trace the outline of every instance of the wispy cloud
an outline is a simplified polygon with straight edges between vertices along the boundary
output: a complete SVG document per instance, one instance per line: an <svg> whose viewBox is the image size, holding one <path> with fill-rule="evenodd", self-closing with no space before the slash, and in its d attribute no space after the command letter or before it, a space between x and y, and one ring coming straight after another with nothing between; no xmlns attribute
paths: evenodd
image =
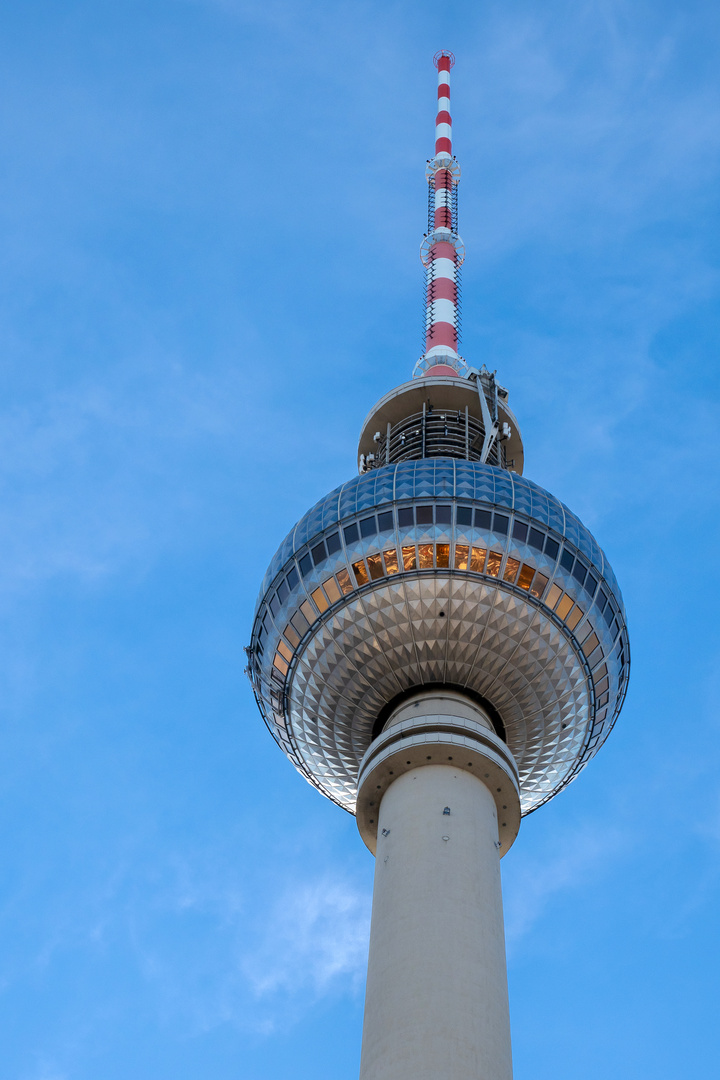
<svg viewBox="0 0 720 1080"><path fill-rule="evenodd" d="M316 881L302 883L288 890L264 916L262 934L255 948L245 958L244 969L254 993L265 999L277 993L322 995L339 983L356 990L364 975L367 959L370 913L370 895L348 881L322 878Z"/></svg>

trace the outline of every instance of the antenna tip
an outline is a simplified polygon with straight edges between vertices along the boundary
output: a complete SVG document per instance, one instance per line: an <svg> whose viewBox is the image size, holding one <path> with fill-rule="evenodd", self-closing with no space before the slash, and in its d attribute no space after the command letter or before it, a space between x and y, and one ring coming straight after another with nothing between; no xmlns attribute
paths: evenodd
<svg viewBox="0 0 720 1080"><path fill-rule="evenodd" d="M453 67L455 63L455 57L452 52L444 50L440 50L434 55L433 60L435 67L439 70L441 66L441 61L444 59L450 62L442 65L442 67L447 70Z"/></svg>

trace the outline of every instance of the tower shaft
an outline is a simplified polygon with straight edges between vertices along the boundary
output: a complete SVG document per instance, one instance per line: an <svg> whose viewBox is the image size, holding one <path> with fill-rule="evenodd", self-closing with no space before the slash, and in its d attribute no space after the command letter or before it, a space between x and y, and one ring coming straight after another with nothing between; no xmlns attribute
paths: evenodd
<svg viewBox="0 0 720 1080"><path fill-rule="evenodd" d="M506 777L472 757L461 744L478 734L477 727L467 722L468 715L484 721L470 702L458 702L458 696L422 695L414 707L424 711L420 760L424 762L392 779L380 802L360 1080L512 1080L512 1066L500 870L500 842L495 788L505 786L506 808L512 798ZM412 755L412 729L418 725L412 703L403 710L411 725L399 734L406 762ZM364 783L376 791L378 764ZM399 745L391 739L386 754Z"/></svg>

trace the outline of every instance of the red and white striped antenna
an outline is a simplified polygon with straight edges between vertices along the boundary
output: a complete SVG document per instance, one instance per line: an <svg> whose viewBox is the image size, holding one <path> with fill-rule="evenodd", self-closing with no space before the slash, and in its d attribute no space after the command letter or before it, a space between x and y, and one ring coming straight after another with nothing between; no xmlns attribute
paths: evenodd
<svg viewBox="0 0 720 1080"><path fill-rule="evenodd" d="M433 59L438 72L438 98L435 128L435 156L427 163L426 176L429 186L429 212L428 231L421 246L421 258L426 271L425 351L415 367L413 376L467 376L468 368L458 353L460 314L459 270L465 256L464 246L457 232L457 187L460 177L460 168L452 153L452 120L450 112L450 71L455 62L454 54L440 50Z"/></svg>

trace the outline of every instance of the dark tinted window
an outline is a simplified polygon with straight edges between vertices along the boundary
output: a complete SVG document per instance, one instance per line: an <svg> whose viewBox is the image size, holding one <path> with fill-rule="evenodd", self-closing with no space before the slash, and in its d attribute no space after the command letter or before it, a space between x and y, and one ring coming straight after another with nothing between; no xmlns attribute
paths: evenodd
<svg viewBox="0 0 720 1080"><path fill-rule="evenodd" d="M381 512L378 516L379 528L379 532L389 531L393 529L393 516L392 511Z"/></svg>
<svg viewBox="0 0 720 1080"><path fill-rule="evenodd" d="M474 523L476 527L487 529L490 529L491 521L491 515L489 510L481 509L476 509L474 515Z"/></svg>
<svg viewBox="0 0 720 1080"><path fill-rule="evenodd" d="M289 590L285 581L282 581L278 587L277 592L278 598L281 604L283 604L287 598L289 594Z"/></svg>
<svg viewBox="0 0 720 1080"><path fill-rule="evenodd" d="M311 558L309 553L306 553L299 561L300 570L304 578L311 571L312 567L312 563Z"/></svg>
<svg viewBox="0 0 720 1080"><path fill-rule="evenodd" d="M433 505L428 506L416 506L416 519L418 525L425 524L433 524Z"/></svg>
<svg viewBox="0 0 720 1080"><path fill-rule="evenodd" d="M335 554L341 547L339 535L337 532L328 536L326 539L327 550L329 555Z"/></svg>
<svg viewBox="0 0 720 1080"><path fill-rule="evenodd" d="M438 505L436 508L436 524L450 524L451 520L451 505Z"/></svg>
<svg viewBox="0 0 720 1080"><path fill-rule="evenodd" d="M327 556L324 541L322 541L312 548L312 555L313 561L316 566L323 562Z"/></svg>
<svg viewBox="0 0 720 1080"><path fill-rule="evenodd" d="M269 604L272 615L276 616L279 609L279 602L276 596L272 596L270 600Z"/></svg>
<svg viewBox="0 0 720 1080"><path fill-rule="evenodd" d="M569 572L572 571L575 556L569 549L565 548L563 551L560 562L561 562L561 566Z"/></svg>
<svg viewBox="0 0 720 1080"><path fill-rule="evenodd" d="M472 508L461 506L457 508L457 525L470 526L472 523Z"/></svg>
<svg viewBox="0 0 720 1080"><path fill-rule="evenodd" d="M598 595L596 602L596 604L601 614L602 613L608 601L606 594L601 590Z"/></svg>
<svg viewBox="0 0 720 1080"><path fill-rule="evenodd" d="M299 581L299 577L296 569L293 567L289 572L286 579L289 589L294 590L297 586Z"/></svg>
<svg viewBox="0 0 720 1080"><path fill-rule="evenodd" d="M592 574L589 573L584 586L586 590L591 597L594 595L598 583L596 579Z"/></svg>
<svg viewBox="0 0 720 1080"><path fill-rule="evenodd" d="M399 526L404 527L412 526L414 523L414 511L413 507L403 507L398 510L398 522Z"/></svg>
<svg viewBox="0 0 720 1080"><path fill-rule="evenodd" d="M494 531L501 534L507 534L509 527L509 517L501 514L495 513L494 518Z"/></svg>
<svg viewBox="0 0 720 1080"><path fill-rule="evenodd" d="M357 524L354 523L344 528L344 532L345 542L348 544L352 544L358 541L359 536Z"/></svg>
<svg viewBox="0 0 720 1080"><path fill-rule="evenodd" d="M525 523L515 520L513 526L513 537L519 541L524 543L527 539L528 527Z"/></svg>
<svg viewBox="0 0 720 1080"><path fill-rule="evenodd" d="M604 613L604 617L606 622L609 627L613 620L614 616L614 612L611 604L609 602Z"/></svg>
<svg viewBox="0 0 720 1080"><path fill-rule="evenodd" d="M577 560L572 572L576 580L583 586L587 573L587 569Z"/></svg>
<svg viewBox="0 0 720 1080"><path fill-rule="evenodd" d="M360 523L360 530L362 538L377 534L377 523L374 515L370 517L362 519Z"/></svg>
<svg viewBox="0 0 720 1080"><path fill-rule="evenodd" d="M531 527L529 533L529 545L539 552L543 552L544 534L538 529Z"/></svg>
<svg viewBox="0 0 720 1080"><path fill-rule="evenodd" d="M559 549L559 543L548 536L545 543L545 554L552 560L556 559Z"/></svg>

